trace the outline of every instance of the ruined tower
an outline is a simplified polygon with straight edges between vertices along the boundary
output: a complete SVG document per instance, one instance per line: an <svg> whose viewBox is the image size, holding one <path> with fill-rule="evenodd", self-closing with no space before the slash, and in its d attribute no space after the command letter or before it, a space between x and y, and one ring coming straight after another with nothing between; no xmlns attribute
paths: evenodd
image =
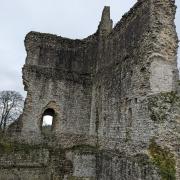
<svg viewBox="0 0 180 180"><path fill-rule="evenodd" d="M96 33L82 40L73 40L54 35L34 32L28 33L25 39L25 45L27 53L26 63L23 68L23 80L27 95L24 110L18 122L12 127L16 127L16 131L13 135L19 147L13 147L15 151L12 155L14 157L13 166L7 165L10 170L10 175L7 175L7 168L1 169L0 174L5 179L9 177L26 180L42 179L83 180L140 180L180 179L180 99L178 91L179 83L177 65L177 55L178 41L174 23L175 13L176 8L173 0L139 0L122 18L113 28L109 7L104 8L101 20ZM54 118L49 135L42 133L42 119L45 114L51 114ZM24 155L18 162L16 150L20 156ZM27 154L23 153L26 147L28 147Z"/></svg>

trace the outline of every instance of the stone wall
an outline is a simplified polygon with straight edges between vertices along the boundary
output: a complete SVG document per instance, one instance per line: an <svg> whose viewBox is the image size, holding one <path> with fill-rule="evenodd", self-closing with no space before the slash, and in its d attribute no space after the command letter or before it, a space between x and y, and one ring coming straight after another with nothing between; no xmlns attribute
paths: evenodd
<svg viewBox="0 0 180 180"><path fill-rule="evenodd" d="M0 173L4 179L34 179L93 180L97 179L102 180L155 180L164 179L171 180L180 178L179 165L180 107L180 98L177 92L179 88L177 65L177 53L178 41L174 23L175 7L173 0L149 0L145 1L139 0L112 29L112 21L110 17L110 8L105 6L98 29L96 33L82 40L72 40L54 35L32 32L25 37L25 45L27 53L26 63L23 68L23 80L27 96L23 114L17 124L11 127L18 127L18 134L11 129L11 142L16 142L21 148L18 153L10 151L12 158L8 159L6 150L0 153L5 164L15 158L13 162L4 166L0 163ZM46 135L41 132L41 122L43 114L49 108L55 112L53 120L53 125L51 133ZM30 152L24 155L24 143L29 146ZM31 154L36 150L37 159ZM7 175L8 167L11 173ZM20 162L25 163L19 167Z"/></svg>
<svg viewBox="0 0 180 180"><path fill-rule="evenodd" d="M93 55L96 51L94 42L88 42L74 41L57 37L53 35L49 35L31 32L26 36L25 43L27 51L27 56L26 63L23 69L23 80L28 92L27 98L27 102L25 105L25 112L28 111L25 116L23 123L23 130L26 136L27 131L31 131L34 133L39 133L39 122L44 111L47 107L55 109L58 121L54 131L58 131L64 133L70 133L87 134L89 130L90 109L91 99L91 88L92 84L91 77L91 73L94 59ZM52 107L48 105L51 104L53 103Z"/></svg>

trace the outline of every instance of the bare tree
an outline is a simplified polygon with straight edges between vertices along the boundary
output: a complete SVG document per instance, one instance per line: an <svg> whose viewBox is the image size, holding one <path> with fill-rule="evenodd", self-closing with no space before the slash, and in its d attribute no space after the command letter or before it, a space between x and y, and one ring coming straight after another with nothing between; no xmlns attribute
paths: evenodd
<svg viewBox="0 0 180 180"><path fill-rule="evenodd" d="M14 91L0 91L0 130L4 133L8 125L16 120L22 112L24 102L23 99L22 95L18 92Z"/></svg>

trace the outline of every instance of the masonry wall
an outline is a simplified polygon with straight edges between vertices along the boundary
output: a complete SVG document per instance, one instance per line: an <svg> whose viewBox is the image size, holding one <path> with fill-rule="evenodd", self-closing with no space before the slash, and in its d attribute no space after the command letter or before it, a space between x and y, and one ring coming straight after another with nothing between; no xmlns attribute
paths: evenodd
<svg viewBox="0 0 180 180"><path fill-rule="evenodd" d="M23 69L23 80L28 92L25 108L25 116L23 123L23 131L31 131L36 134L39 133L40 126L40 122L43 113L46 108L51 108L56 111L57 121L54 130L63 133L87 134L89 130L90 109L91 99L91 88L92 84L91 77L91 73L93 66L94 56L96 49L96 43L77 40L73 41L68 39L58 38L56 36L31 32L27 36L25 41L27 52L26 64ZM27 109L28 113L26 113Z"/></svg>
<svg viewBox="0 0 180 180"><path fill-rule="evenodd" d="M136 108L134 104L135 101L139 101L139 96L146 95L149 89L147 79L148 75L143 66L144 61L145 47L141 49L141 45L145 44L144 39L147 39L149 35L148 31L150 28L150 5L148 0L147 2L141 3L136 4L133 10L129 14L124 16L122 20L119 22L108 36L107 38L100 40L99 45L99 50L98 59L96 67L96 74L94 80L93 88L97 97L94 109L94 113L97 113L99 122L99 127L98 132L100 136L116 138L125 138L126 128L133 122L127 122L128 120L128 111L132 111L133 115L133 119L136 119L134 112ZM146 117L142 118L146 120ZM135 122L136 120L132 120Z"/></svg>
<svg viewBox="0 0 180 180"><path fill-rule="evenodd" d="M95 180L93 179L112 180L122 179L127 180L138 179L147 180L172 179L179 178L179 130L180 99L177 93L178 85L177 56L177 36L174 23L175 9L174 1L168 0L149 0L145 1L139 0L129 12L123 16L113 29L109 6L104 8L100 24L96 33L83 40L72 40L53 35L31 32L26 36L25 43L27 54L26 62L23 68L23 80L27 94L24 111L21 117L21 131L20 136L15 136L17 142L21 144L26 143L30 145L41 145L49 155L40 154L48 162L44 171L45 175L40 176L44 166L40 165L37 174L33 174L31 179L41 178L70 180L77 179ZM53 129L48 137L41 133L40 123L43 113L48 108L54 109L55 113ZM26 158L23 173L18 172L20 178L24 177L24 170L30 172L28 163L28 156ZM6 168L1 168L0 172L5 178ZM70 165L68 171L64 170L67 160ZM62 165L59 169L54 166L54 162ZM13 167L8 166L12 171L16 169L16 161ZM60 148L55 153L51 154L56 147ZM51 172L51 176L46 172L47 168ZM29 163L33 164L34 160Z"/></svg>
<svg viewBox="0 0 180 180"><path fill-rule="evenodd" d="M107 148L111 147L113 150L116 146L117 149L126 147L127 141L131 142L137 151L139 151L138 145L144 144L144 147L148 145L149 139L156 135L156 126L150 117L149 114L147 97L162 92L170 92L176 90L177 74L177 59L176 55L177 49L177 36L175 32L175 27L173 22L175 10L175 7L172 1L147 1L145 2L139 1L129 13L125 15L119 23L115 27L109 35L105 38L100 39L99 44L99 49L98 60L96 66L96 73L93 86L93 96L92 101L91 114L91 124L97 124L99 127L91 126L91 132L98 134L100 141L106 139L104 144ZM107 138L110 138L107 143ZM159 13L158 16L155 12Z"/></svg>

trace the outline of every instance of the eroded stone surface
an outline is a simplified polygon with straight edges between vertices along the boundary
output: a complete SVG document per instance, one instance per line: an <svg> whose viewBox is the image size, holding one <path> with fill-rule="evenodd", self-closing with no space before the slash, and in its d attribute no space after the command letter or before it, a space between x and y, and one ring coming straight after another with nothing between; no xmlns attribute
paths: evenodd
<svg viewBox="0 0 180 180"><path fill-rule="evenodd" d="M41 179L87 180L139 180L180 179L180 103L177 64L177 53L178 41L174 23L175 7L173 0L149 0L145 1L139 0L129 12L123 17L112 30L112 24L109 7L105 7L100 24L96 33L82 40L73 40L53 35L34 32L30 32L25 39L25 45L27 53L26 63L23 68L23 80L27 94L24 111L18 122L12 126L9 132L13 136L9 141L18 143L18 147L1 142L2 149L0 163L0 171L1 179L15 179L30 180ZM43 113L48 108L53 109L55 113L52 131L46 135L41 132L41 122ZM27 144L30 151L26 151Z"/></svg>

